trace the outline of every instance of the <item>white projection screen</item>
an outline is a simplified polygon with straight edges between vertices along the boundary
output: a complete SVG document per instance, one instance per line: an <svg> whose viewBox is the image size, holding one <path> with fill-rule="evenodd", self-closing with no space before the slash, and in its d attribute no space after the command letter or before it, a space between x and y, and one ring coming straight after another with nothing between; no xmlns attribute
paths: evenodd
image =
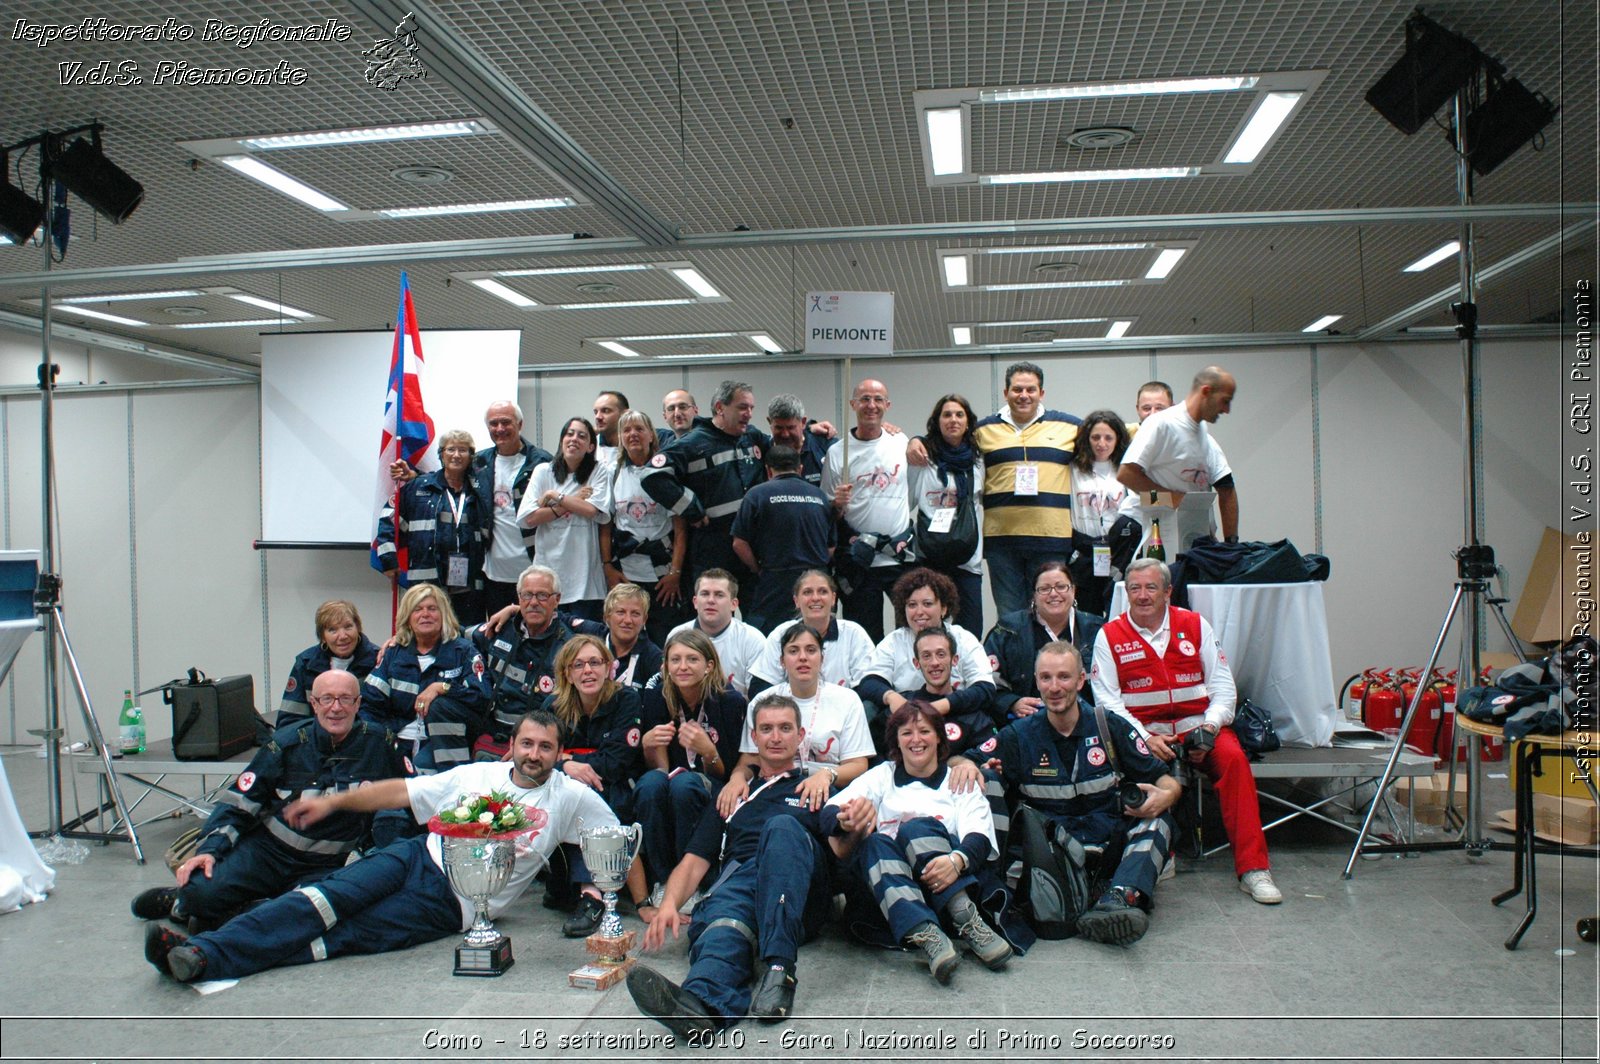
<svg viewBox="0 0 1600 1064"><path fill-rule="evenodd" d="M262 547L367 544L372 537L384 399L394 338L393 332L263 334L261 387ZM438 433L457 428L471 432L478 448L490 446L483 417L490 402L516 397L521 332L513 330L422 330L424 404Z"/></svg>

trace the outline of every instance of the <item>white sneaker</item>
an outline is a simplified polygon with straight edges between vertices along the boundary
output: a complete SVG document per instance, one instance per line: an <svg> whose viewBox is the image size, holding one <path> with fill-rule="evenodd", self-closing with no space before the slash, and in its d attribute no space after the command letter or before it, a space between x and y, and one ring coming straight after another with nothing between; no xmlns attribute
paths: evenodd
<svg viewBox="0 0 1600 1064"><path fill-rule="evenodd" d="M1269 869L1259 869L1245 873L1241 878L1239 884L1240 890L1250 895L1253 900L1261 904L1280 904L1283 900L1283 895L1274 882Z"/></svg>

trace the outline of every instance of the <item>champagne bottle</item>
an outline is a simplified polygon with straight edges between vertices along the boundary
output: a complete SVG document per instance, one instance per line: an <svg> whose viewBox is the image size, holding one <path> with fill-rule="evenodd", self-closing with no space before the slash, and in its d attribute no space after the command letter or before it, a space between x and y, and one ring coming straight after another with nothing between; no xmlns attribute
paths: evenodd
<svg viewBox="0 0 1600 1064"><path fill-rule="evenodd" d="M1160 532L1159 520L1154 520L1152 524L1152 531L1147 545L1146 556L1161 561L1166 561L1166 554Z"/></svg>

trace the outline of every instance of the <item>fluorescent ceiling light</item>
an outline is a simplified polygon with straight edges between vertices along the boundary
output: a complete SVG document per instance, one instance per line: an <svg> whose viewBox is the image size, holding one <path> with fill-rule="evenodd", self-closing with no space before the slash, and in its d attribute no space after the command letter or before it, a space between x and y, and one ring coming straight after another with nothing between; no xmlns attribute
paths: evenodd
<svg viewBox="0 0 1600 1064"><path fill-rule="evenodd" d="M383 209L376 212L387 218L397 219L418 217L539 210L573 206L576 202L569 197L546 197L544 198L473 203Z"/></svg>
<svg viewBox="0 0 1600 1064"><path fill-rule="evenodd" d="M148 322L132 319L81 307L66 305L57 305L53 309L58 312L74 314L123 325L136 326L147 326Z"/></svg>
<svg viewBox="0 0 1600 1064"><path fill-rule="evenodd" d="M281 319L274 318L272 319L259 319L176 324L169 327L179 329L229 328L236 327L261 327L274 326L282 324Z"/></svg>
<svg viewBox="0 0 1600 1064"><path fill-rule="evenodd" d="M784 350L774 339L767 334L763 333L756 333L751 335L751 339L763 350L769 353L779 353Z"/></svg>
<svg viewBox="0 0 1600 1064"><path fill-rule="evenodd" d="M1187 254L1187 248L1166 248L1160 252L1145 274L1146 279L1160 280L1168 277L1182 258Z"/></svg>
<svg viewBox="0 0 1600 1064"><path fill-rule="evenodd" d="M390 126L241 138L240 143L253 150L266 150L321 147L346 144L445 137L488 133L487 129L477 121L466 120Z"/></svg>
<svg viewBox="0 0 1600 1064"><path fill-rule="evenodd" d="M1200 167L1182 167L1112 169L1013 173L1007 174L986 174L979 177L982 183L993 185L1064 182L1132 180L1193 177L1200 173Z"/></svg>
<svg viewBox="0 0 1600 1064"><path fill-rule="evenodd" d="M654 334L614 337L614 339L625 342L685 340L700 339L729 338L740 334L732 332L706 332L702 333Z"/></svg>
<svg viewBox="0 0 1600 1064"><path fill-rule="evenodd" d="M1260 80L1256 76L1240 77L1209 77L1032 86L988 91L980 94L980 102L997 103L1063 99L1215 92L1253 89Z"/></svg>
<svg viewBox="0 0 1600 1064"><path fill-rule="evenodd" d="M291 317L303 319L317 317L313 313L284 305L274 301L246 294L232 294L229 298L266 310Z"/></svg>
<svg viewBox="0 0 1600 1064"><path fill-rule="evenodd" d="M928 137L933 175L938 176L963 173L965 169L964 152L964 136L961 107L924 110L924 114Z"/></svg>
<svg viewBox="0 0 1600 1064"><path fill-rule="evenodd" d="M541 305L536 301L531 299L503 284L490 278L481 278L472 280L472 284L484 291L518 307L532 307Z"/></svg>
<svg viewBox="0 0 1600 1064"><path fill-rule="evenodd" d="M640 271L649 270L654 268L651 264L637 263L624 263L581 266L549 267L506 270L496 271L496 276L507 277L559 275Z"/></svg>
<svg viewBox="0 0 1600 1064"><path fill-rule="evenodd" d="M640 353L620 343L613 341L598 341L598 346L605 348L625 357L634 358L641 357Z"/></svg>
<svg viewBox="0 0 1600 1064"><path fill-rule="evenodd" d="M1021 291L1037 289L1078 288L1091 288L1124 286L1132 283L1126 279L1108 279L1104 280L1093 280L1050 282L1034 282L991 284L976 286L982 291Z"/></svg>
<svg viewBox="0 0 1600 1064"><path fill-rule="evenodd" d="M699 271L692 267L674 267L669 270L675 277L698 296L708 299L720 298L721 294Z"/></svg>
<svg viewBox="0 0 1600 1064"><path fill-rule="evenodd" d="M654 356L654 361L698 360L703 359L725 359L759 357L759 352L730 352L726 353L710 353L676 354Z"/></svg>
<svg viewBox="0 0 1600 1064"><path fill-rule="evenodd" d="M690 298L676 298L674 299L661 299L570 303L555 305L555 309L570 310L603 309L677 305L695 304L698 300Z"/></svg>
<svg viewBox="0 0 1600 1064"><path fill-rule="evenodd" d="M57 298L54 302L58 304L112 302L195 297L203 294L198 290L187 289L183 290L175 290L70 296Z"/></svg>
<svg viewBox="0 0 1600 1064"><path fill-rule="evenodd" d="M1045 326L1063 324L1092 324L1108 320L1102 317L1091 318L1076 318L1004 321L983 322L977 323L978 326L988 328Z"/></svg>
<svg viewBox="0 0 1600 1064"><path fill-rule="evenodd" d="M969 264L967 256L963 255L948 255L943 257L943 266L945 278L945 282L948 287L963 287L969 284Z"/></svg>
<svg viewBox="0 0 1600 1064"><path fill-rule="evenodd" d="M1265 94L1258 103L1254 112L1224 157L1223 162L1233 164L1253 163L1268 143L1287 119L1304 94L1300 92L1274 92Z"/></svg>
<svg viewBox="0 0 1600 1064"><path fill-rule="evenodd" d="M1307 333L1312 333L1319 332L1327 328L1336 322L1342 319L1343 315L1337 314L1330 314L1321 317L1300 331Z"/></svg>
<svg viewBox="0 0 1600 1064"><path fill-rule="evenodd" d="M233 169L239 173L318 210L330 212L349 210L348 206L279 170L247 155L221 156L216 161Z"/></svg>
<svg viewBox="0 0 1600 1064"><path fill-rule="evenodd" d="M956 326L952 328L952 337L954 345L961 346L971 345L972 341L973 331L971 326Z"/></svg>
<svg viewBox="0 0 1600 1064"><path fill-rule="evenodd" d="M1134 323L1130 320L1115 320L1111 325L1106 334L1106 339L1115 339L1124 337Z"/></svg>
<svg viewBox="0 0 1600 1064"><path fill-rule="evenodd" d="M1109 252L1147 249L1156 246L1148 242L1134 243L1076 244L1037 246L998 247L978 249L982 254L1035 254Z"/></svg>
<svg viewBox="0 0 1600 1064"><path fill-rule="evenodd" d="M1441 262L1457 254L1460 250L1459 241L1452 240L1405 267L1402 272L1416 273L1424 271Z"/></svg>

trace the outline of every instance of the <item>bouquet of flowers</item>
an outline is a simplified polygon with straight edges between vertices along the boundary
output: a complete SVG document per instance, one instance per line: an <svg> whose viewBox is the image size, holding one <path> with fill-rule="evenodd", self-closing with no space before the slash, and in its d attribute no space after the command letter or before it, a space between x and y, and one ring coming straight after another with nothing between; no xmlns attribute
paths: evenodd
<svg viewBox="0 0 1600 1064"><path fill-rule="evenodd" d="M471 837L484 838L513 836L542 829L547 820L546 811L521 804L502 791L493 791L488 794L464 794L459 797L456 806L444 809L430 820L429 829L436 834L454 837Z"/></svg>

